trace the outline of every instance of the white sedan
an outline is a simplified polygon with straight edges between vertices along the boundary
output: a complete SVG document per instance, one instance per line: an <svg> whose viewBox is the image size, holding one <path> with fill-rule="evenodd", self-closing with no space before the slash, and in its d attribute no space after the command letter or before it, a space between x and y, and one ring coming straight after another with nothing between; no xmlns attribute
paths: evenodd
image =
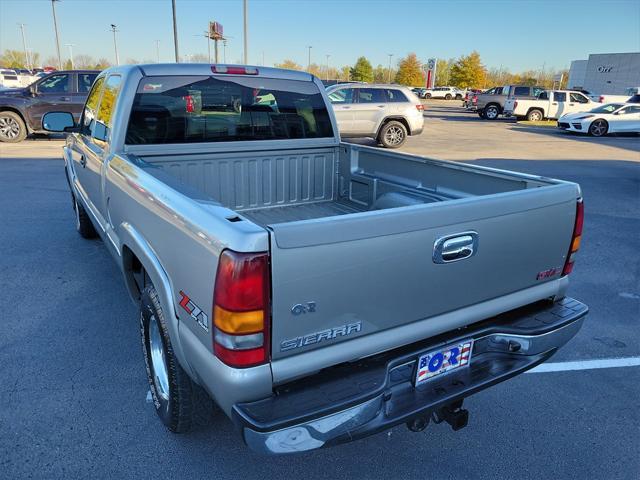
<svg viewBox="0 0 640 480"><path fill-rule="evenodd" d="M558 122L558 128L563 130L581 133L587 133L593 136L599 137L611 133L640 133L640 105L636 104L622 103L610 103L598 107L590 111L586 112L573 113L561 116Z"/></svg>

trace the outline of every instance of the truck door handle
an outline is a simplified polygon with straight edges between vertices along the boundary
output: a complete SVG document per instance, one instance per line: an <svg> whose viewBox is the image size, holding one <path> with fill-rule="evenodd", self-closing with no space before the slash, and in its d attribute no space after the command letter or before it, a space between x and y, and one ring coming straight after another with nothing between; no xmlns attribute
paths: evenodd
<svg viewBox="0 0 640 480"><path fill-rule="evenodd" d="M434 263L440 264L449 263L469 258L477 252L478 244L478 236L477 232L470 231L468 232L463 232L439 238L434 244L433 259Z"/></svg>
<svg viewBox="0 0 640 480"><path fill-rule="evenodd" d="M384 105L378 105L378 108L383 108L386 106Z"/></svg>
<svg viewBox="0 0 640 480"><path fill-rule="evenodd" d="M79 162L84 169L86 166L86 158L84 154L80 156L80 160Z"/></svg>
<svg viewBox="0 0 640 480"><path fill-rule="evenodd" d="M552 105L558 105L558 103L557 102L553 102Z"/></svg>
<svg viewBox="0 0 640 480"><path fill-rule="evenodd" d="M343 109L349 109L352 107L348 106L342 106Z"/></svg>

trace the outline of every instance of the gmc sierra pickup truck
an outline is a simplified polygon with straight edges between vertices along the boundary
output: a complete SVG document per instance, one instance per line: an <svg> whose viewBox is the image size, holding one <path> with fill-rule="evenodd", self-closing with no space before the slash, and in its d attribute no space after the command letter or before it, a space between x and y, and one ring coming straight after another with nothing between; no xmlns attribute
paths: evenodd
<svg viewBox="0 0 640 480"><path fill-rule="evenodd" d="M521 373L547 360L579 331L588 307L565 295L581 237L583 213L580 186L570 182L426 158L341 142L330 103L320 80L307 73L261 67L196 64L118 66L101 73L92 87L78 124L68 112L47 113L42 121L45 130L68 133L63 155L79 233L84 237L99 235L121 269L130 296L138 307L145 365L155 409L170 431L185 432L210 399L231 418L249 448L270 454L297 452L350 441L403 423L418 432L432 419L459 429L468 424L464 398Z"/></svg>

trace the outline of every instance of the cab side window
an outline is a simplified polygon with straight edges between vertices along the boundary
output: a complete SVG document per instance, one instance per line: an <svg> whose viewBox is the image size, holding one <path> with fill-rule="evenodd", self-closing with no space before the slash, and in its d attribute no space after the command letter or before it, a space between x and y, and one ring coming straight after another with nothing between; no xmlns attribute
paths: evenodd
<svg viewBox="0 0 640 480"><path fill-rule="evenodd" d="M584 96L580 94L576 93L570 93L570 99L572 102L581 103L588 103L588 99Z"/></svg>
<svg viewBox="0 0 640 480"><path fill-rule="evenodd" d="M105 82L97 115L97 121L92 134L95 140L106 141L112 122L113 116L116 106L122 78L120 75L110 75Z"/></svg>
<svg viewBox="0 0 640 480"><path fill-rule="evenodd" d="M99 101L105 77L100 77L94 84L89 94L82 114L81 123L81 133L88 135L92 134L93 127L96 119L98 103Z"/></svg>
<svg viewBox="0 0 640 480"><path fill-rule="evenodd" d="M333 91L328 95L330 100L332 104L339 104L337 105L346 104L351 104L353 101L353 89L349 88L344 88L346 89L341 89Z"/></svg>
<svg viewBox="0 0 640 480"><path fill-rule="evenodd" d="M554 101L557 102L565 102L566 100L566 92L553 92Z"/></svg>
<svg viewBox="0 0 640 480"><path fill-rule="evenodd" d="M78 91L81 93L89 92L93 83L97 77L97 73L79 73L78 76Z"/></svg>
<svg viewBox="0 0 640 480"><path fill-rule="evenodd" d="M358 88L357 93L358 103L381 103L385 102L384 91L381 89Z"/></svg>
<svg viewBox="0 0 640 480"><path fill-rule="evenodd" d="M58 74L56 75L52 75L48 77L44 80L38 84L37 89L39 93L66 93L70 91L70 79L68 74Z"/></svg>

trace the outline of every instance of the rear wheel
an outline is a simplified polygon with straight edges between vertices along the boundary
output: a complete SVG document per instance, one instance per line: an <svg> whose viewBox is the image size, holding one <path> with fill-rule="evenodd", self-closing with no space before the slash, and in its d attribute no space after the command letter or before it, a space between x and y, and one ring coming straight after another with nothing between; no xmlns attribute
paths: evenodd
<svg viewBox="0 0 640 480"><path fill-rule="evenodd" d="M528 112L526 117L528 121L539 121L543 120L543 112L537 109L533 109Z"/></svg>
<svg viewBox="0 0 640 480"><path fill-rule="evenodd" d="M451 94L446 94L445 96L445 100L451 100L452 97Z"/></svg>
<svg viewBox="0 0 640 480"><path fill-rule="evenodd" d="M25 139L27 135L27 129L25 123L19 115L10 111L2 111L0 114L0 142L13 143L18 143Z"/></svg>
<svg viewBox="0 0 640 480"><path fill-rule="evenodd" d="M491 104L484 108L484 118L485 118L489 120L496 120L500 114L500 110L498 106L494 104Z"/></svg>
<svg viewBox="0 0 640 480"><path fill-rule="evenodd" d="M432 95L430 93L426 93L424 96L425 99L430 99Z"/></svg>
<svg viewBox="0 0 640 480"><path fill-rule="evenodd" d="M398 148L406 141L407 135L407 129L400 121L390 121L382 127L378 136L378 141L386 148Z"/></svg>
<svg viewBox="0 0 640 480"><path fill-rule="evenodd" d="M608 131L608 123L604 120L598 119L593 121L589 127L589 134L596 137L600 137L606 135Z"/></svg>
<svg viewBox="0 0 640 480"><path fill-rule="evenodd" d="M193 425L209 421L213 408L213 403L204 390L193 382L179 364L173 350L164 314L160 303L158 294L153 285L149 285L142 291L140 303L140 325L144 357L149 385L153 402L157 413L161 420L170 431L177 433L181 433L189 431Z"/></svg>

